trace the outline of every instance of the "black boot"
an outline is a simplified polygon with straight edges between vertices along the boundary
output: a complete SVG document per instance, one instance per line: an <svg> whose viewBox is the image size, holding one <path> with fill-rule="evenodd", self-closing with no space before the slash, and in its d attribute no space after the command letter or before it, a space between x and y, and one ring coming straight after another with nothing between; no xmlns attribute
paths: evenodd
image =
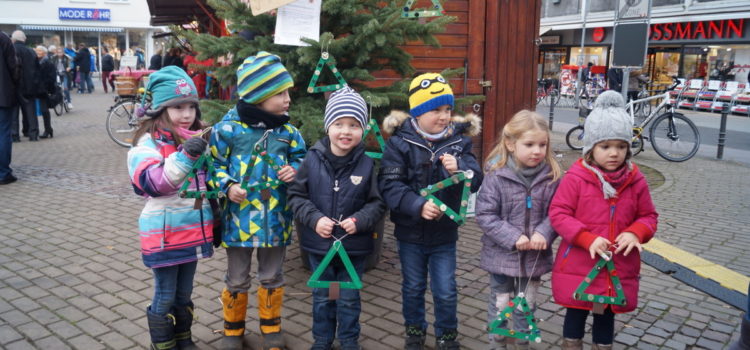
<svg viewBox="0 0 750 350"><path fill-rule="evenodd" d="M411 325L406 327L406 331L405 350L424 350L425 339L426 337L425 330L421 328L421 326Z"/></svg>
<svg viewBox="0 0 750 350"><path fill-rule="evenodd" d="M181 306L175 306L173 310L175 318L175 325L174 329L177 348L181 350L197 350L198 348L192 340L191 335L191 327L194 316L193 305L191 302L189 305Z"/></svg>
<svg viewBox="0 0 750 350"><path fill-rule="evenodd" d="M151 350L176 350L175 331L175 319L173 315L169 314L162 316L152 313L149 307L147 310L147 317L151 342Z"/></svg>
<svg viewBox="0 0 750 350"><path fill-rule="evenodd" d="M750 350L750 322L748 319L748 313L742 318L742 322L740 334L740 338L730 346L729 350Z"/></svg>
<svg viewBox="0 0 750 350"><path fill-rule="evenodd" d="M51 129L47 129L49 130L45 130L45 131L42 135L38 136L42 139L51 138L53 138L53 130Z"/></svg>
<svg viewBox="0 0 750 350"><path fill-rule="evenodd" d="M436 339L435 349L442 350L460 350L460 344L457 339L457 330L453 329L451 330L445 330L441 337Z"/></svg>

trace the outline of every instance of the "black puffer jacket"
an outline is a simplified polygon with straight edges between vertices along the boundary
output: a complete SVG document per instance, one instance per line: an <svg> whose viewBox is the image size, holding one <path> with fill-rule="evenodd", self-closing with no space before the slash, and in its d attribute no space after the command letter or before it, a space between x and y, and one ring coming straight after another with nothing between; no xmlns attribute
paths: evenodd
<svg viewBox="0 0 750 350"><path fill-rule="evenodd" d="M50 94L54 93L56 88L56 83L57 75L56 70L51 60L47 57L43 57L43 58L39 60L39 68L37 71L36 81L37 97L46 97Z"/></svg>
<svg viewBox="0 0 750 350"><path fill-rule="evenodd" d="M36 54L32 49L28 47L22 42L16 42L14 45L18 59L20 60L21 70L20 85L21 91L21 95L25 97L34 97L38 94L36 82L39 66Z"/></svg>
<svg viewBox="0 0 750 350"><path fill-rule="evenodd" d="M381 168L378 182L381 193L391 211L390 217L395 225L395 235L398 240L410 243L434 246L455 242L458 238L458 225L445 214L437 220L426 220L421 217L421 209L427 200L418 193L421 189L450 177L439 158L442 154L449 153L457 158L459 170L470 170L474 173L471 183L471 192L475 192L479 189L483 178L480 166L472 152L472 142L470 137L479 133L481 120L475 114L464 117L453 117L451 121L454 126L454 134L434 144L428 144L426 140L419 135L410 121L410 116L402 112L393 112L384 121L384 131L392 134L388 141L381 163ZM462 187L457 185L448 187L433 194L441 201L455 210L460 206Z"/></svg>
<svg viewBox="0 0 750 350"><path fill-rule="evenodd" d="M356 219L357 233L349 236L341 241L349 256L366 255L372 252L374 239L372 231L375 225L384 216L385 204L378 192L373 160L364 154L364 146L361 144L353 150L354 154L349 163L334 173L333 168L325 155L326 148L330 147L330 142L326 136L317 142L308 152L292 184L288 190L288 202L294 213L295 219L301 222L300 233L301 247L306 251L324 256L330 248L334 240L320 237L314 230L319 219L325 216L337 220L352 217ZM333 236L341 237L347 233L341 227L334 226Z"/></svg>
<svg viewBox="0 0 750 350"><path fill-rule="evenodd" d="M74 62L78 69L81 73L89 73L91 70L91 55L88 49L84 47L80 49L74 59Z"/></svg>

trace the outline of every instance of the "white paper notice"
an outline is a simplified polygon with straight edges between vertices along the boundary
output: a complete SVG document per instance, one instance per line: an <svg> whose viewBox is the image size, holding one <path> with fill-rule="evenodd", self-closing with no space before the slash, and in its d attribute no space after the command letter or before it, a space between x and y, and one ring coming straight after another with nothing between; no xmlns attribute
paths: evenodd
<svg viewBox="0 0 750 350"><path fill-rule="evenodd" d="M319 40L320 34L320 16L322 0L298 0L278 9L275 32L275 38L274 42L281 45L302 46L309 46L300 40L302 38L309 38L315 40Z"/></svg>

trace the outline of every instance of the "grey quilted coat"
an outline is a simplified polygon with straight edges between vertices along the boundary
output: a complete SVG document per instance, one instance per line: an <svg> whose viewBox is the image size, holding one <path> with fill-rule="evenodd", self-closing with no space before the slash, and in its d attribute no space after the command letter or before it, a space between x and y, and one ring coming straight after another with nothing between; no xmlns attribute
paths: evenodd
<svg viewBox="0 0 750 350"><path fill-rule="evenodd" d="M506 166L495 170L487 174L479 191L476 206L476 218L484 233L481 239L483 245L480 260L480 267L491 273L519 277L537 277L551 271L553 262L552 245L557 236L550 224L548 213L549 204L560 181L551 182L549 165L548 165L534 178L529 189L512 169ZM530 236L537 231L547 239L547 249L540 252L535 250L517 251L514 245L521 235ZM519 257L521 262L519 267Z"/></svg>

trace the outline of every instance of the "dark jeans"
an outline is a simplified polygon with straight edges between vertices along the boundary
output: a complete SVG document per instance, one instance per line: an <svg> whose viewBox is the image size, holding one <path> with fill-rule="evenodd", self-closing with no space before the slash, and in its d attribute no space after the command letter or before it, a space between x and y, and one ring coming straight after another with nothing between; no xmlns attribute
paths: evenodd
<svg viewBox="0 0 750 350"><path fill-rule="evenodd" d="M46 133L52 132L50 113L48 103L48 99L45 97L41 97L37 99L39 108L43 118L44 130L45 134Z"/></svg>
<svg viewBox="0 0 750 350"><path fill-rule="evenodd" d="M102 71L101 77L102 81L103 88L105 93L109 92L108 91L107 85L109 84L110 87L113 92L115 91L115 87L114 80L113 76L111 75L112 71Z"/></svg>
<svg viewBox="0 0 750 350"><path fill-rule="evenodd" d="M437 246L429 246L398 241L398 247L402 272L402 311L406 326L420 326L424 329L428 328L425 318L425 296L428 273L430 278L430 287L433 297L435 320L434 326L436 337L441 337L445 331L457 329L457 290L455 277L456 261L456 242Z"/></svg>
<svg viewBox="0 0 750 350"><path fill-rule="evenodd" d="M12 119L17 117L14 107L0 107L0 179L4 179L10 175L12 175L12 169L10 168L12 149L11 133Z"/></svg>
<svg viewBox="0 0 750 350"><path fill-rule="evenodd" d="M39 131L38 128L38 120L36 114L36 106L35 99L30 97L25 97L25 102L18 106L14 107L14 110L12 118L12 136L17 137L20 135L19 130L18 113L21 112L22 119L22 128L21 130L25 136L34 137L38 136Z"/></svg>
<svg viewBox="0 0 750 350"><path fill-rule="evenodd" d="M315 343L331 344L336 336L342 345L348 342L357 342L360 334L359 318L361 310L360 294L358 289L340 289L338 300L329 300L329 288L314 288L313 293L313 323L312 330ZM336 255L320 277L320 281L351 281L350 277L341 260ZM350 256L351 262L361 280L364 271L366 256ZM315 271L323 259L324 255L309 254L310 268Z"/></svg>
<svg viewBox="0 0 750 350"><path fill-rule="evenodd" d="M592 339L593 343L604 345L608 345L613 343L614 333L614 314L611 310L611 308L607 308L602 315L593 314ZM563 337L573 339L582 339L584 335L585 326L589 311L585 310L571 308L567 308L564 320L563 329Z"/></svg>
<svg viewBox="0 0 750 350"><path fill-rule="evenodd" d="M80 81L78 89L78 92L81 93L86 92L91 93L94 89L93 82L91 78L91 73L89 72L79 72L80 77Z"/></svg>
<svg viewBox="0 0 750 350"><path fill-rule="evenodd" d="M197 261L171 266L153 269L155 289L154 297L150 308L151 312L160 315L167 315L175 304L183 306L191 304L191 297L193 286L193 281L197 266Z"/></svg>

